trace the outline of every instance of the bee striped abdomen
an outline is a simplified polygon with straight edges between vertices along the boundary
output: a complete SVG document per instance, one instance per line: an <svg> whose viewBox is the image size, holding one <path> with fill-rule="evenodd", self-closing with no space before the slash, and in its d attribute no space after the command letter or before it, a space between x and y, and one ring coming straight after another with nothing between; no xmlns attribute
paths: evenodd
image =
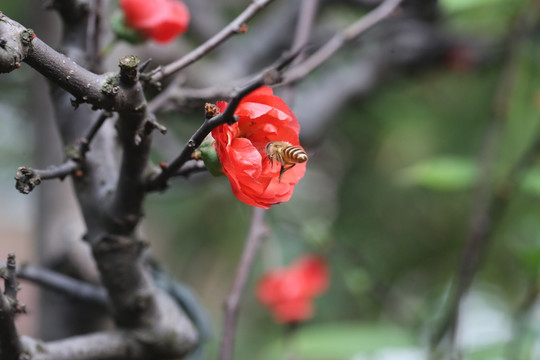
<svg viewBox="0 0 540 360"><path fill-rule="evenodd" d="M301 149L301 148L290 145L291 146L286 146L282 151L282 155L283 161L281 162L290 163L302 163L308 160L307 154Z"/></svg>

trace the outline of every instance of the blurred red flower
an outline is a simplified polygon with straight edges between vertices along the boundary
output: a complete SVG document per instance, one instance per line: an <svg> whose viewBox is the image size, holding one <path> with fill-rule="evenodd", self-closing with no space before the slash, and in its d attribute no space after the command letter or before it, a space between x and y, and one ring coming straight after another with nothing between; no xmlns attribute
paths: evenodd
<svg viewBox="0 0 540 360"><path fill-rule="evenodd" d="M295 323L307 320L313 315L313 299L322 293L327 289L329 282L329 270L326 262L323 258L313 255L307 255L296 260L293 264L286 268L273 270L265 274L259 281L257 287L257 296L260 302L269 308L278 322L283 323Z"/></svg>
<svg viewBox="0 0 540 360"><path fill-rule="evenodd" d="M120 4L124 13L127 25L141 32L147 38L149 38L159 43L164 43L169 42L187 30L190 18L189 10L184 3L178 0L120 0Z"/></svg>
<svg viewBox="0 0 540 360"><path fill-rule="evenodd" d="M299 147L299 132L300 128L296 117L282 99L274 95L272 89L268 87L261 87L248 95L242 100L235 112L239 119L237 123L230 125L226 124L218 127L212 131L218 155L224 172L229 179L233 192L238 199L249 205L256 206L267 209L272 205L289 200L293 193L294 187L304 175L306 168L306 163L300 163L284 173L281 179L279 179L281 164L272 164L266 155L265 146L272 141L280 141L287 142L294 146ZM227 102L216 102L222 113L227 106Z"/></svg>

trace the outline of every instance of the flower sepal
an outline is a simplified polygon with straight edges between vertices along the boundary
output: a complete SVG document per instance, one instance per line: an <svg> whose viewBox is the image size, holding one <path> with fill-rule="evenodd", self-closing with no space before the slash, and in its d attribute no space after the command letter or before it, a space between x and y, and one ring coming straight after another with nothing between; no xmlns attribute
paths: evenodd
<svg viewBox="0 0 540 360"><path fill-rule="evenodd" d="M140 44L146 41L145 37L142 33L138 31L126 24L125 18L124 14L120 11L115 11L111 17L111 23L112 29L117 39L122 40L135 45Z"/></svg>
<svg viewBox="0 0 540 360"><path fill-rule="evenodd" d="M216 177L225 175L222 170L222 165L220 161L216 150L214 146L215 142L213 138L211 140L203 142L196 153L195 157L201 159L204 163L209 173Z"/></svg>

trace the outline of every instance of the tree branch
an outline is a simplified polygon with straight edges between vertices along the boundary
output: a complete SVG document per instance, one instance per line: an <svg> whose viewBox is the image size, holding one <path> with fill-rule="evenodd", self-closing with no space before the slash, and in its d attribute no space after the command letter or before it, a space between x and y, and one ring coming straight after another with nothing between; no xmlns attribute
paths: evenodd
<svg viewBox="0 0 540 360"><path fill-rule="evenodd" d="M85 136L77 141L78 142L68 147L66 153L67 159L63 164L56 166L51 166L43 170L26 167L19 167L15 176L16 184L15 186L18 191L24 194L30 193L43 180L58 178L62 181L66 176L70 175L84 167L84 161L87 153L90 149L90 144L106 119L113 115L107 112L102 112L96 121L92 125Z"/></svg>
<svg viewBox="0 0 540 360"><path fill-rule="evenodd" d="M295 34L291 48L294 50L297 49L304 48L308 41L312 31L313 25L319 4L319 0L302 0L301 7L299 13L297 25L295 32ZM302 60L304 55L302 52L295 60L294 63L296 63Z"/></svg>
<svg viewBox="0 0 540 360"><path fill-rule="evenodd" d="M72 299L76 299L102 307L107 307L108 301L107 292L102 286L90 284L86 282L78 280L66 275L42 267L38 267L27 264L20 267L17 272L17 277L34 283L64 295Z"/></svg>
<svg viewBox="0 0 540 360"><path fill-rule="evenodd" d="M31 360L100 360L104 359L111 360L141 360L154 358L174 358L176 354L167 354L154 352L152 348L146 346L146 342L150 340L138 335L135 331L107 331L87 335L71 337L66 339L49 342L43 342L24 336L21 339L25 349L31 356ZM159 334L162 336L168 336L168 334ZM161 340L168 341L165 337Z"/></svg>
<svg viewBox="0 0 540 360"><path fill-rule="evenodd" d="M81 336L77 336L57 341L47 342L38 341L28 337L21 338L25 352L29 353L32 360L122 360L166 359L175 358L185 355L193 346L196 340L195 334L186 318L177 316L178 312L177 304L168 297L158 294L154 294L157 308L162 309L162 313L152 314L156 317L152 322L138 328L102 332ZM133 299L125 299L136 306L134 310L140 311L148 305L142 297L139 296ZM153 324L160 326L151 326Z"/></svg>
<svg viewBox="0 0 540 360"><path fill-rule="evenodd" d="M20 305L17 300L17 293L18 291L16 277L16 271L15 254L11 253L8 257L6 268L2 276L4 279L4 292L0 294L0 358L7 360L23 360L28 358L23 355L22 346L15 326L14 319L15 312L24 312L24 306Z"/></svg>
<svg viewBox="0 0 540 360"><path fill-rule="evenodd" d="M21 360L20 356L22 352L22 347L14 322L13 312L10 303L4 294L0 293L0 358L7 360Z"/></svg>
<svg viewBox="0 0 540 360"><path fill-rule="evenodd" d="M206 102L214 102L220 99L228 98L235 88L246 82L246 79L239 79L241 80L236 80L229 84L222 85L222 84L200 89L181 87L177 84L172 83L160 94L150 101L149 108L152 111L158 111L161 113L169 111L176 111L181 108L182 109L190 107L196 108L199 107L203 107Z"/></svg>
<svg viewBox="0 0 540 360"><path fill-rule="evenodd" d="M386 0L375 9L336 35L316 52L303 61L295 61L291 67L283 74L283 80L277 85L286 85L297 81L305 77L311 72L321 65L339 50L342 46L356 38L391 14L396 8L402 0ZM215 99L225 97L230 90L235 85L219 85L201 89L179 88L176 86L171 86L163 96L160 96L156 103L152 103L152 109L162 108L174 101L183 105L191 102L198 104ZM297 31L298 37L293 44L294 51L300 51L299 47L307 41L309 35L310 29L317 6L316 1L310 0L303 5L303 9L299 12L300 20ZM299 57L303 56L302 52Z"/></svg>
<svg viewBox="0 0 540 360"><path fill-rule="evenodd" d="M178 171L175 175L175 176L179 176L188 177L193 174L196 173L206 171L206 166L205 166L203 161L199 160L190 160L185 163Z"/></svg>
<svg viewBox="0 0 540 360"><path fill-rule="evenodd" d="M319 0L302 0L301 7L298 16L298 20L291 48L294 49L301 49L305 48L310 36L319 4ZM287 104L293 104L296 91L294 84L290 84L284 87L283 97ZM301 52L292 65L299 63L305 58L305 52Z"/></svg>
<svg viewBox="0 0 540 360"><path fill-rule="evenodd" d="M75 62L87 64L88 28L88 1L57 0L52 3L61 13L67 33L62 40L63 50L71 59L53 50L39 39L32 36L32 32L0 14L1 35L8 37L4 45L21 38L26 44L19 53L0 51L0 64L7 63L0 71L18 67L18 62L24 60L52 82L53 100L64 145L74 143L91 123L93 114L87 105L75 113L69 107L68 95L60 87L75 96L74 105L87 102L98 108L119 112L118 133L123 150L121 166L117 168L114 137L112 131L96 133L105 120L101 118L95 126L90 125L89 138L97 137L95 151L89 151L84 176L74 180L75 188L88 229L87 238L109 298L115 321L121 330L71 338L56 342L38 344L31 341L26 343L34 359L119 359L178 358L190 351L197 342L197 333L183 311L169 295L156 287L143 263L142 254L146 246L135 234L142 212L142 203L145 193L142 184L143 174L148 164L152 130L158 126L146 108L146 100L138 78L138 59L132 56L122 58L119 63L120 71L113 74L96 75ZM81 10L80 17L68 18L73 6ZM90 143L82 141L83 150ZM72 171L71 163L65 166Z"/></svg>
<svg viewBox="0 0 540 360"><path fill-rule="evenodd" d="M264 221L266 210L254 206L250 229L246 239L244 248L232 287L224 305L224 310L225 316L222 335L222 340L220 349L219 360L229 360L233 359L234 345L236 330L236 326L241 298L260 244L267 231L264 225Z"/></svg>
<svg viewBox="0 0 540 360"><path fill-rule="evenodd" d="M113 116L111 112L102 111L98 118L91 126L87 131L86 135L81 138L78 142L80 154L84 158L86 154L90 149L90 145L99 130L107 119Z"/></svg>
<svg viewBox="0 0 540 360"><path fill-rule="evenodd" d="M64 55L57 52L42 41L37 37L33 39L31 49L23 60L29 65L35 69L52 82L75 96L77 102L82 103L86 102L98 108L102 108L110 111L129 108L129 101L127 101L126 96L121 94L121 89L118 85L113 74L108 74L98 75L91 72L80 66L72 60ZM120 102L116 103L119 98Z"/></svg>
<svg viewBox="0 0 540 360"><path fill-rule="evenodd" d="M24 61L52 82L75 96L75 103L89 103L95 107L110 111L129 112L138 106L132 99L139 99L141 90L136 86L121 87L119 75L113 73L98 75L77 64L75 61L56 51L35 36L32 30L28 29L0 13L0 32L2 36L0 51L0 72L7 72L20 67L20 61ZM15 50L10 48L16 46Z"/></svg>
<svg viewBox="0 0 540 360"><path fill-rule="evenodd" d="M16 278L16 262L14 253L8 254L5 275L3 276L4 280L4 295L12 299L16 299L18 290L18 286Z"/></svg>
<svg viewBox="0 0 540 360"><path fill-rule="evenodd" d="M158 126L152 115L148 112L146 100L139 79L138 65L140 60L135 56L126 56L120 60L119 86L134 90L131 99L132 107L127 111L119 112L119 119L117 123L117 131L123 148L121 166L113 199L107 210L108 214L107 223L108 230L115 234L130 234L138 224L142 215L142 205L145 193L144 188L144 175L149 165L149 159L152 140L152 132Z"/></svg>

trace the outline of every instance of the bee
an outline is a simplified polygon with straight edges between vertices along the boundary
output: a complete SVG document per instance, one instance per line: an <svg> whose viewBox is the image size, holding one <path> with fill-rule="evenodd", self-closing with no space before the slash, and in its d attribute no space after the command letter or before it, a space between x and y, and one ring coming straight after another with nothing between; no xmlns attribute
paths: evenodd
<svg viewBox="0 0 540 360"><path fill-rule="evenodd" d="M281 163L281 168L279 177L279 181L280 181L284 173L294 167L298 163L302 163L307 161L308 157L307 155L301 148L294 146L287 142L281 141L272 141L267 144L265 150L266 150L266 154L272 165L273 165L274 161Z"/></svg>

